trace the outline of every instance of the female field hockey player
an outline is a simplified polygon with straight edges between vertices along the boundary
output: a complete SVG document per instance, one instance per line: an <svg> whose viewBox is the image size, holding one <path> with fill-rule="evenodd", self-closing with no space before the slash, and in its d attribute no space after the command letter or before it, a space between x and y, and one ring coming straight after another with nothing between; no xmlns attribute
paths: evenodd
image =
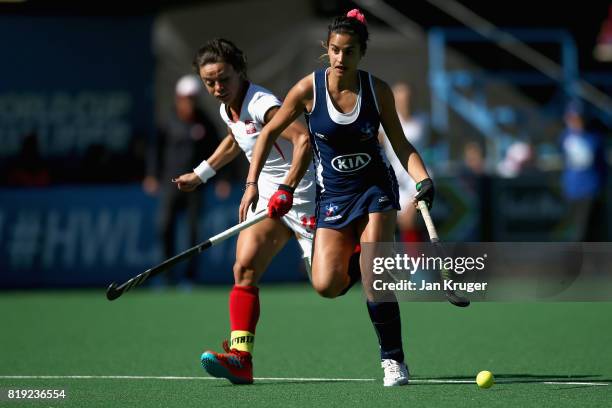
<svg viewBox="0 0 612 408"><path fill-rule="evenodd" d="M237 243L236 260L233 268L235 283L229 297L231 336L229 345L223 342L224 353L204 352L201 357L202 366L213 376L226 378L235 384L248 384L253 382L252 352L254 344L255 330L260 311L258 281L274 257L292 236L296 237L302 250L307 269L310 273L314 219L315 186L311 166L311 157L308 132L300 123L295 122L287 124L263 166L258 182L246 185L259 191L262 199L256 212L267 209L270 217L240 232ZM253 152L253 148L262 128L277 114L281 103L271 92L247 80L246 59L241 50L228 40L216 39L207 43L198 51L193 64L209 93L221 102L220 114L228 129L228 134L213 154L190 173L184 174L173 180L180 190L189 192L215 175L219 169L233 160L243 151L250 161ZM294 206L287 206L280 198L285 194L292 194ZM280 216L279 205L284 206Z"/></svg>
<svg viewBox="0 0 612 408"><path fill-rule="evenodd" d="M253 152L246 189L241 204L241 219L245 219L249 210L263 193L257 191L256 183L267 156L279 134L304 111L308 123L316 168L317 193L316 198L316 232L312 269L312 285L321 296L333 298L341 294L350 283L346 267L357 243L393 242L397 212L399 208L396 178L383 153L377 138L378 128L382 125L398 158L405 164L411 177L418 182L416 200L425 200L430 207L434 196L433 184L419 155L403 134L394 103L393 94L385 82L357 68L366 50L368 34L365 18L358 10L352 10L347 15L335 18L328 29L326 47L330 66L326 69L320 69L300 80L290 91L276 115L263 129ZM365 283L368 312L378 337L385 386L405 385L409 380L409 373L404 361L399 307L395 298L390 302L377 302ZM364 270L366 261L361 259L362 280L369 283L371 271ZM286 201L290 204L292 196L285 193ZM282 205L283 211L289 205Z"/></svg>

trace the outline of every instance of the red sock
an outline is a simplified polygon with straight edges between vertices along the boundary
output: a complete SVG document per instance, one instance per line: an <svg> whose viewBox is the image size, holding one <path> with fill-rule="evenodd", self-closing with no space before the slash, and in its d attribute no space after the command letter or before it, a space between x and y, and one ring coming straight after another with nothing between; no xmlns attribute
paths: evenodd
<svg viewBox="0 0 612 408"><path fill-rule="evenodd" d="M255 329L258 321L260 312L259 293L259 289L254 286L242 286L234 285L229 297L230 324L231 330L231 343L230 347L236 349L244 351L252 352L254 344Z"/></svg>
<svg viewBox="0 0 612 408"><path fill-rule="evenodd" d="M401 232L401 238L402 242L417 242L421 241L418 231L413 229L409 229Z"/></svg>

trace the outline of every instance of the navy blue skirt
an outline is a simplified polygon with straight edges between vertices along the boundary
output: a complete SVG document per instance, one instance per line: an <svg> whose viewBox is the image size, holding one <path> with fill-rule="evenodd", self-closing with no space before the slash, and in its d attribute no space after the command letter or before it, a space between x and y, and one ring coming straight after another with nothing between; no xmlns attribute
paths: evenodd
<svg viewBox="0 0 612 408"><path fill-rule="evenodd" d="M340 229L347 226L356 219L370 213L383 212L400 209L399 200L399 194L397 186L389 186L389 190L385 190L376 184L364 191L347 195L330 197L326 197L325 192L321 195L317 194L316 217L316 227L321 228Z"/></svg>

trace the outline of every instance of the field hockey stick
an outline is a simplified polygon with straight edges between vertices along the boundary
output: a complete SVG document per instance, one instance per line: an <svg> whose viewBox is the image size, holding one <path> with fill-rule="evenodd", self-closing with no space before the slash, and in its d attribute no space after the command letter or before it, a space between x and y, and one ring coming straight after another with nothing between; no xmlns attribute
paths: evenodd
<svg viewBox="0 0 612 408"><path fill-rule="evenodd" d="M425 201L418 201L418 207L425 223L427 228L431 243L432 243L436 252L445 258L446 256L443 246L441 244L434 224ZM454 305L460 307L466 307L470 305L470 301L465 297L450 289L445 290L445 295L448 301ZM440 277L444 285L444 281L452 279L452 272L443 267L440 270Z"/></svg>
<svg viewBox="0 0 612 408"><path fill-rule="evenodd" d="M114 282L109 286L106 292L106 296L109 301L115 300L124 293L143 283L149 278L157 275L169 269L181 261L188 259L201 252L237 234L241 231L257 223L267 217L267 211L265 210L258 213L251 219L238 224L181 253L142 273L137 275L120 285L118 285Z"/></svg>

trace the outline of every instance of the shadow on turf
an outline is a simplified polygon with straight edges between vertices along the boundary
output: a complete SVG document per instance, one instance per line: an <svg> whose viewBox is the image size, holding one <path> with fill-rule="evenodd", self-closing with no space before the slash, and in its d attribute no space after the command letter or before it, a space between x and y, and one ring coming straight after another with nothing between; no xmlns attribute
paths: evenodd
<svg viewBox="0 0 612 408"><path fill-rule="evenodd" d="M261 381L256 381L252 384L249 384L248 387L257 386L272 386L276 387L278 385L298 385L323 384L333 384L331 383L345 384L349 383L354 384L357 382L353 381L342 381L338 380L328 381L323 380L317 381L299 381L295 380L279 381L269 381L263 380ZM217 387L236 387L236 385L229 383L214 385ZM375 381L363 381L366 383L375 383ZM379 381L382 382L382 380Z"/></svg>
<svg viewBox="0 0 612 408"><path fill-rule="evenodd" d="M597 383L607 383L612 382L612 379L604 379L598 374L575 374L571 375L563 374L558 375L550 374L502 374L494 373L495 381L499 383L509 384L522 383L537 383L551 381L565 381L580 380ZM471 375L469 376L453 376L431 377L417 377L419 376L410 377L416 380L458 380L475 381L475 375ZM465 383L451 383L438 382L434 383L414 383L410 385L465 385Z"/></svg>

